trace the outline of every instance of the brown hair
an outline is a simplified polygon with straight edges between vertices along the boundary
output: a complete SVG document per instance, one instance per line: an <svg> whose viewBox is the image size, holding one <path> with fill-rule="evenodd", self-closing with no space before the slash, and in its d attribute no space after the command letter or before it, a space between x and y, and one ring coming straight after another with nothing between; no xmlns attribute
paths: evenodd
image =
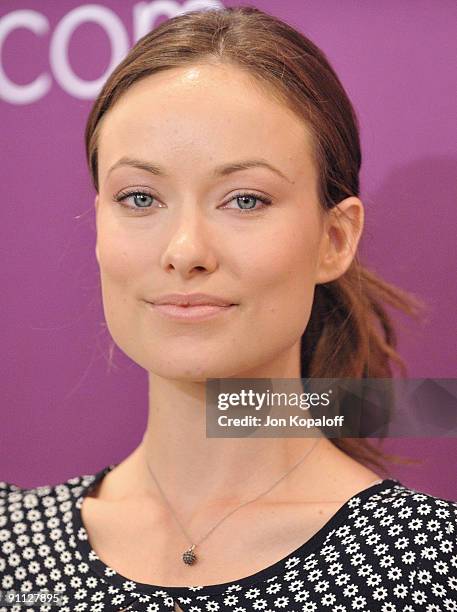
<svg viewBox="0 0 457 612"><path fill-rule="evenodd" d="M326 212L346 198L359 195L359 176L361 157L358 120L347 94L325 55L313 42L283 21L250 5L229 8L193 11L169 19L141 38L111 74L95 102L88 118L85 135L87 159L95 188L98 193L97 139L102 117L131 85L144 77L169 69L197 63L227 63L242 69L267 91L292 110L303 120L311 133L313 157L318 176L318 200ZM396 351L397 337L385 305L389 305L417 319L424 305L421 301L380 278L375 272L362 265L357 252L348 270L336 280L316 286L311 316L301 342L301 378L392 378L391 361L399 367L404 377L407 371L405 364ZM413 463L419 462L384 453L364 438L336 438L331 440L336 446L360 462L378 467L385 475L388 471L382 462Z"/></svg>

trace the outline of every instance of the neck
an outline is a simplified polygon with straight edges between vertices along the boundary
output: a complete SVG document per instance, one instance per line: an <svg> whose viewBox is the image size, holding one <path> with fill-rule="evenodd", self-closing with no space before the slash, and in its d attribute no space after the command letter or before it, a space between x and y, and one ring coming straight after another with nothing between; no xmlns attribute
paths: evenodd
<svg viewBox="0 0 457 612"><path fill-rule="evenodd" d="M262 438L258 437L240 438L206 438L206 388L204 382L175 381L150 375L148 423L143 439L137 450L137 465L146 488L155 495L159 493L147 465L149 465L170 502L188 516L209 505L228 506L248 500L263 492L298 462L310 450L309 456L271 492L267 499L290 498L293 487L304 487L305 492L322 480L324 460L333 449L333 445L321 435L319 441L316 437L300 438Z"/></svg>

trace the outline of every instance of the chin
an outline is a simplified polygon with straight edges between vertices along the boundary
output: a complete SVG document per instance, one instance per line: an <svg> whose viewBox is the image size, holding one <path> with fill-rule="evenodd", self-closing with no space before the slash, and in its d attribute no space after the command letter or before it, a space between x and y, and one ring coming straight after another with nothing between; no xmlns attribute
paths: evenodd
<svg viewBox="0 0 457 612"><path fill-rule="evenodd" d="M194 358L191 363L178 360L174 360L166 363L162 362L159 366L158 362L148 364L150 367L146 368L150 373L170 380L205 383L207 379L220 378L227 378L238 375L239 365L234 365L230 368L226 361L220 364L214 363L214 359L209 363L202 362L198 363Z"/></svg>

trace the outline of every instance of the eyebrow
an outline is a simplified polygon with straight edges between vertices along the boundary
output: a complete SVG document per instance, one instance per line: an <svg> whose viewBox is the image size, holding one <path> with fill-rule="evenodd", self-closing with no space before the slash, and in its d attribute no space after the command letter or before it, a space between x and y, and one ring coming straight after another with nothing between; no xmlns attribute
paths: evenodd
<svg viewBox="0 0 457 612"><path fill-rule="evenodd" d="M259 158L260 159L250 159L219 165L214 168L212 174L214 178L224 177L236 172L255 167L264 167L275 173L287 181L293 183L290 179L278 169L269 163L267 160ZM107 176L115 169L122 166L129 166L144 170L154 175L164 177L169 177L165 170L159 166L150 162L144 160L128 157L122 157L112 165L108 172Z"/></svg>

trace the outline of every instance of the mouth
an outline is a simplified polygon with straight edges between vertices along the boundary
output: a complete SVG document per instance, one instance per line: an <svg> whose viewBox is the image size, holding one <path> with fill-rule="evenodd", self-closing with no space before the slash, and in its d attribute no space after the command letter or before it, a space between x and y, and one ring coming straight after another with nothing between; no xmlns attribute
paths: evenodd
<svg viewBox="0 0 457 612"><path fill-rule="evenodd" d="M186 322L192 322L204 320L225 315L232 311L238 305L234 304L221 306L212 304L187 305L169 304L156 304L148 302L147 304L152 311L165 318L175 320Z"/></svg>

